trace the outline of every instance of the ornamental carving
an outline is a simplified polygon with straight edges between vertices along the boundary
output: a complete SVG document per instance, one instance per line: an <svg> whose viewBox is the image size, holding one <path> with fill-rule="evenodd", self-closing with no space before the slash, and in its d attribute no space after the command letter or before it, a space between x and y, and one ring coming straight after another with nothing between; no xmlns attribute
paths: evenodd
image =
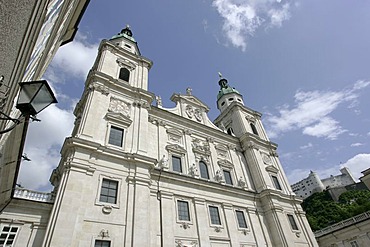
<svg viewBox="0 0 370 247"><path fill-rule="evenodd" d="M195 109L194 114L195 117L198 122L201 122L202 120L202 115L200 109Z"/></svg>
<svg viewBox="0 0 370 247"><path fill-rule="evenodd" d="M255 117L251 116L247 116L245 117L247 121L251 123L255 123L256 121Z"/></svg>
<svg viewBox="0 0 370 247"><path fill-rule="evenodd" d="M198 246L198 242L196 240L192 240L176 239L175 242L175 246L178 247L196 247Z"/></svg>
<svg viewBox="0 0 370 247"><path fill-rule="evenodd" d="M115 98L111 98L108 110L109 112L120 113L124 115L125 116L129 117L130 115L131 108L131 104Z"/></svg>
<svg viewBox="0 0 370 247"><path fill-rule="evenodd" d="M238 187L239 185L242 189L243 188L247 187L246 181L242 178L244 177L240 177L238 180Z"/></svg>
<svg viewBox="0 0 370 247"><path fill-rule="evenodd" d="M263 163L268 165L271 164L272 160L271 159L267 154L263 153L261 153L263 162L265 162Z"/></svg>
<svg viewBox="0 0 370 247"><path fill-rule="evenodd" d="M210 148L208 142L197 138L193 138L192 143L193 152L204 153L202 154L210 155Z"/></svg>
<svg viewBox="0 0 370 247"><path fill-rule="evenodd" d="M150 106L148 102L143 100L136 100L135 102L134 100L133 106L135 106L139 108L143 108L148 109L150 108Z"/></svg>
<svg viewBox="0 0 370 247"><path fill-rule="evenodd" d="M108 95L109 93L109 88L104 85L100 85L97 83L93 83L89 85L88 88L89 91L97 91L104 95Z"/></svg>
<svg viewBox="0 0 370 247"><path fill-rule="evenodd" d="M218 144L216 145L215 146L216 152L218 157L223 159L227 159L228 157L228 146L222 144Z"/></svg>
<svg viewBox="0 0 370 247"><path fill-rule="evenodd" d="M131 71L136 67L136 66L137 65L132 62L126 59L119 59L119 57L116 61L119 66L119 67L123 67L126 68Z"/></svg>
<svg viewBox="0 0 370 247"><path fill-rule="evenodd" d="M278 157L279 156L278 153L274 150L270 152L270 155L274 157Z"/></svg>
<svg viewBox="0 0 370 247"><path fill-rule="evenodd" d="M169 128L171 129L167 129L168 140L171 142L172 142L176 143L181 144L181 141L183 134L181 131L173 128Z"/></svg>
<svg viewBox="0 0 370 247"><path fill-rule="evenodd" d="M187 105L185 109L185 111L187 115L189 118L193 118L194 114L194 109L191 105Z"/></svg>
<svg viewBox="0 0 370 247"><path fill-rule="evenodd" d="M231 168L233 168L233 163L232 163L229 161L224 159L222 160L218 160L217 162L220 167Z"/></svg>
<svg viewBox="0 0 370 247"><path fill-rule="evenodd" d="M109 238L109 236L110 238L109 233L107 229L102 229L99 234L98 236L102 238Z"/></svg>
<svg viewBox="0 0 370 247"><path fill-rule="evenodd" d="M185 154L186 152L186 150L181 146L177 144L170 144L165 147L167 151L173 151L171 152L181 153Z"/></svg>

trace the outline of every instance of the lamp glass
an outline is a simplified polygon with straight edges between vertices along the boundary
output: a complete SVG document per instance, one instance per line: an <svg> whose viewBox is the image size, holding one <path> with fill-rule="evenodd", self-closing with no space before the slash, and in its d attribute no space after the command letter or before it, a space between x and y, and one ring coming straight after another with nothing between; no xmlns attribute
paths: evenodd
<svg viewBox="0 0 370 247"><path fill-rule="evenodd" d="M24 82L20 83L21 89L16 107L25 115L34 115L38 113L44 109L48 106L53 103L58 103L50 87L45 80L40 80L42 81Z"/></svg>

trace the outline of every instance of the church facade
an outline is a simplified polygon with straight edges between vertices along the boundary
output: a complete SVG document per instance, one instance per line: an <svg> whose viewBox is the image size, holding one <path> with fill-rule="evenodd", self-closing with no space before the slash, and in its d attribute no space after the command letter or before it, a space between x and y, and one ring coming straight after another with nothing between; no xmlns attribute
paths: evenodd
<svg viewBox="0 0 370 247"><path fill-rule="evenodd" d="M276 151L277 145L269 141L261 121L261 114L245 106L242 95L228 84L227 80L220 76L217 103L220 114L213 123L207 116L209 108L188 89L185 94L173 94L171 98L176 104L175 108L167 109L162 106L161 99L148 91L148 74L152 62L141 55L131 30L127 27L111 39L102 41L95 63L86 80L84 92L74 112L76 119L72 136L66 139L61 150L62 159L49 180L54 184L56 197L49 213L47 227L42 232L42 246L186 246L210 246L214 247L231 246L245 247L260 246L318 246L302 209L285 176Z"/></svg>

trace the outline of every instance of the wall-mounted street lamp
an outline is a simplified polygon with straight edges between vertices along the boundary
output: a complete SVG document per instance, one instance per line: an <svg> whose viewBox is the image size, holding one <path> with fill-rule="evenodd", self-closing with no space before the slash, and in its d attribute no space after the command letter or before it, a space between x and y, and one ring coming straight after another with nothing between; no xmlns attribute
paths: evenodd
<svg viewBox="0 0 370 247"><path fill-rule="evenodd" d="M17 119L13 118L6 114L0 111L0 120L11 121L14 123L11 126L3 130L0 130L0 134L8 132L15 128L16 126L22 122L24 122L23 127L22 134L20 138L19 147L16 163L13 184L11 190L12 190L10 198L8 202L1 210L3 210L10 202L14 195L21 163L23 152L27 131L30 117L34 116L53 103L58 103L51 89L46 80L38 80L40 81L19 82L20 90L16 106L16 108L20 110L21 116Z"/></svg>
<svg viewBox="0 0 370 247"><path fill-rule="evenodd" d="M25 117L25 124L29 121L30 116L33 116L40 112L48 106L53 103L58 103L51 89L46 80L39 80L41 81L21 82L19 83L20 87L20 91L17 103L16 108L20 110L22 114L18 119L13 118L4 113L0 111L0 120L9 120L13 122L11 126L3 130L0 130L0 134L8 132L15 128L20 122L20 118ZM27 128L27 126L24 127Z"/></svg>

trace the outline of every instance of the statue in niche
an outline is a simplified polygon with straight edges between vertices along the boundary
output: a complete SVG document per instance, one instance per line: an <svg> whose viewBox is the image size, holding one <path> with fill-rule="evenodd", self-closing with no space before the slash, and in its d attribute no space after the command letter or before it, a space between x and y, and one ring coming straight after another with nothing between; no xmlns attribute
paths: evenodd
<svg viewBox="0 0 370 247"><path fill-rule="evenodd" d="M238 180L238 185L243 188L246 187L246 183L244 179L242 178L244 177L240 177Z"/></svg>
<svg viewBox="0 0 370 247"><path fill-rule="evenodd" d="M166 156L164 154L163 156L160 160L158 164L158 167L162 169L164 168L168 168L168 158L164 157Z"/></svg>
<svg viewBox="0 0 370 247"><path fill-rule="evenodd" d="M197 172L198 172L197 168L195 164L194 164L190 166L189 169L189 175L193 176L193 177L198 175Z"/></svg>
<svg viewBox="0 0 370 247"><path fill-rule="evenodd" d="M223 179L223 178L221 170L217 170L215 174L215 179L217 182L221 182Z"/></svg>

